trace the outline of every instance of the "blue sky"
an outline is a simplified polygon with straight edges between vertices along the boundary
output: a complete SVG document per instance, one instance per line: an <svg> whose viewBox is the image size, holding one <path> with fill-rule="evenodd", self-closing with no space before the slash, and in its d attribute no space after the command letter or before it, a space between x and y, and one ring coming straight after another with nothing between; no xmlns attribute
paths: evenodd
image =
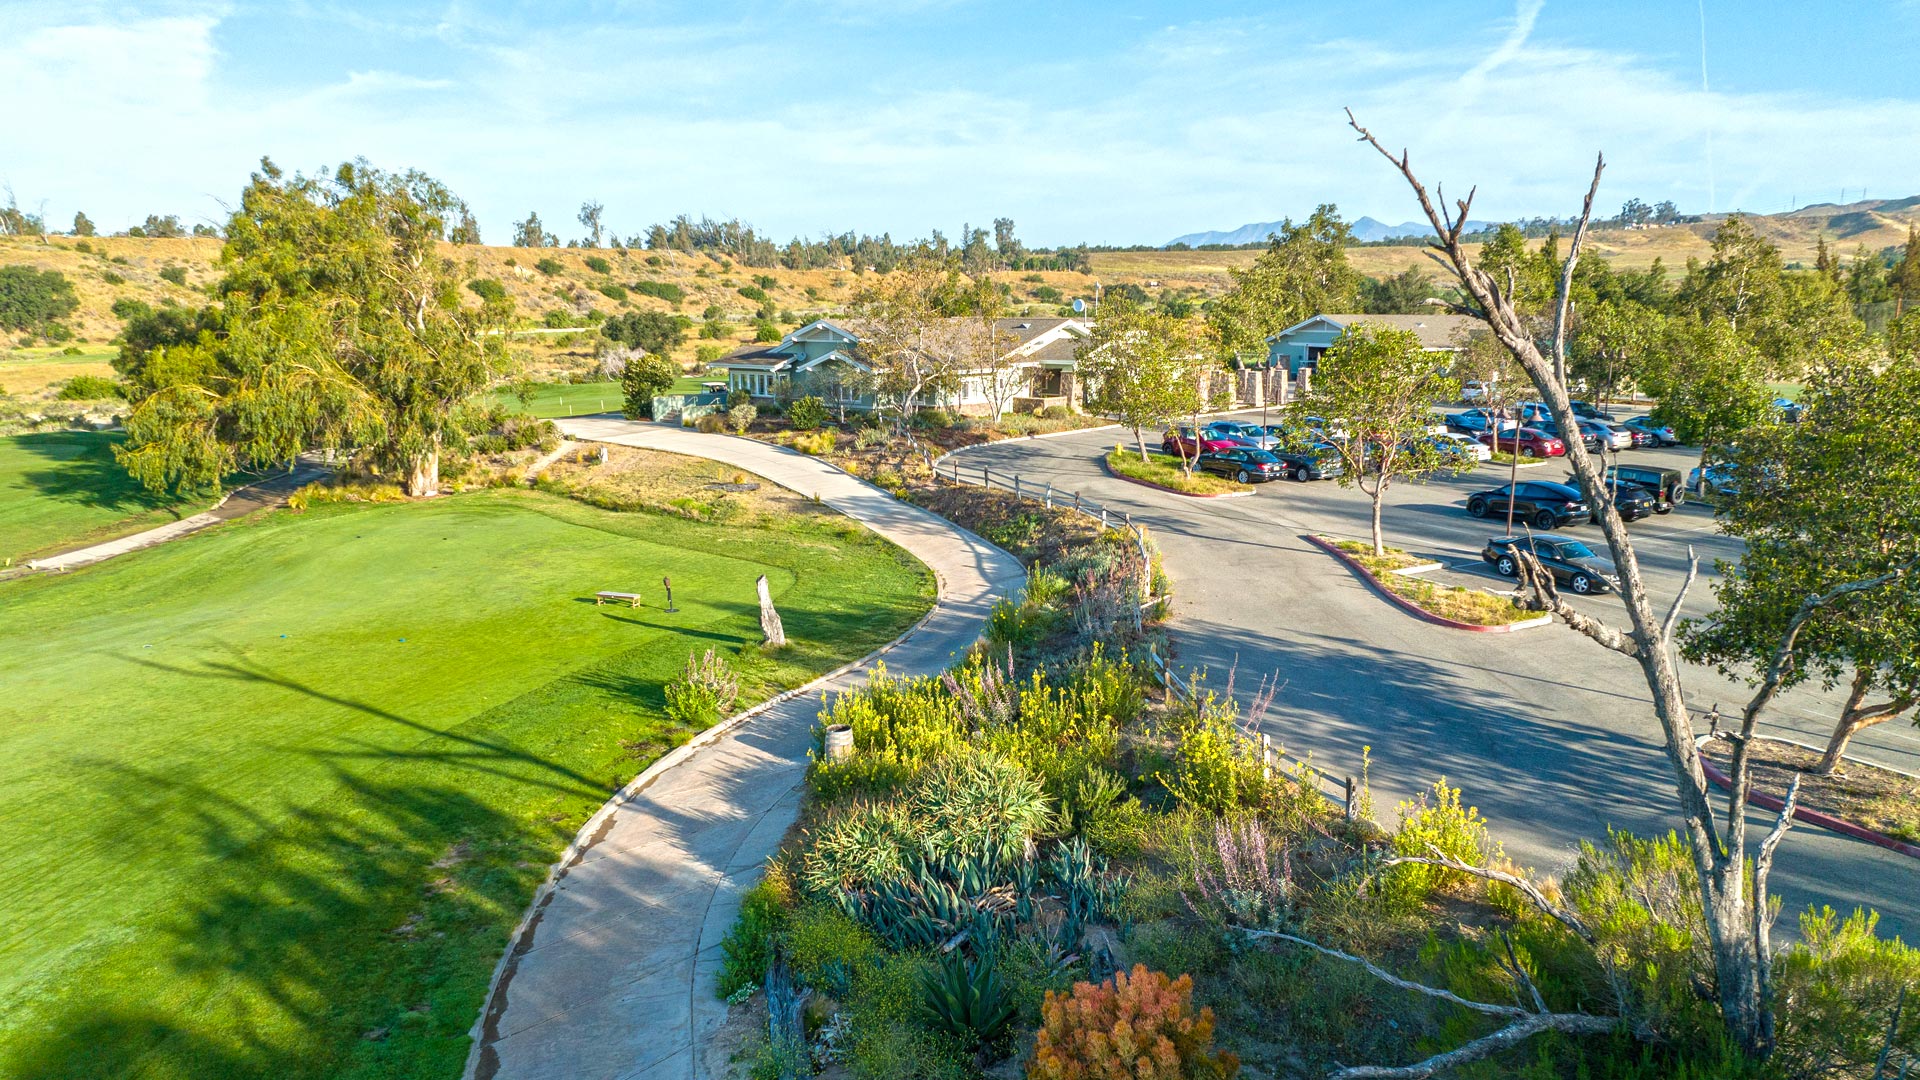
<svg viewBox="0 0 1920 1080"><path fill-rule="evenodd" d="M850 229L906 237L1011 215L1029 243L1162 242L1180 233L1304 214L1320 201L1396 223L1416 215L1399 178L1349 138L1340 109L1348 104L1390 144L1408 146L1423 177L1454 192L1479 184L1475 216L1496 218L1573 212L1598 149L1611 162L1600 201L1674 199L1684 210L1782 210L1795 203L1920 194L1920 0L1705 2L1709 92L1702 91L1698 0L1304 4L891 0L741 3L294 0L287 3L0 1L0 99L26 121L0 149L0 179L60 226L78 209L115 230L157 211L217 222L261 155L308 170L362 154L385 168L421 167L470 200L491 243L531 208L565 238L583 199L603 201L609 226L626 235L679 212L741 218L778 237Z"/></svg>

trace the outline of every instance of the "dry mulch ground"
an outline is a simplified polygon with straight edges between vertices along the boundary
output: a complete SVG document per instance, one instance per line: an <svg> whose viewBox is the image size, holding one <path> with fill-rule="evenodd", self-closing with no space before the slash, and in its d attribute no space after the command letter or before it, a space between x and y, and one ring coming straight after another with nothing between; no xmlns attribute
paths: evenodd
<svg viewBox="0 0 1920 1080"><path fill-rule="evenodd" d="M1802 784L1798 804L1909 843L1920 843L1920 780L1856 761L1846 760L1835 775L1827 777L1806 776ZM1774 740L1756 739L1750 756L1755 790L1783 799L1795 772L1811 769L1821 756L1818 752ZM1730 771L1731 744L1715 740L1702 748L1705 756L1724 772Z"/></svg>

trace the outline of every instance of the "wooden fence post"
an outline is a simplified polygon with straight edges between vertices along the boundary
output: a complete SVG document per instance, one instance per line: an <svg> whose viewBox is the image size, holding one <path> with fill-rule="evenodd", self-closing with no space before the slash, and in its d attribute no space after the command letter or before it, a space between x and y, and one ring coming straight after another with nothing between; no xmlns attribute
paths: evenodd
<svg viewBox="0 0 1920 1080"><path fill-rule="evenodd" d="M1013 480L1013 492L1017 500L1022 498L1022 484L1021 477L1016 473Z"/></svg>
<svg viewBox="0 0 1920 1080"><path fill-rule="evenodd" d="M1053 509L1053 485L1050 480L1046 485L1044 500L1045 505L1048 510Z"/></svg>
<svg viewBox="0 0 1920 1080"><path fill-rule="evenodd" d="M1345 779L1345 800L1344 815L1346 820L1354 821L1357 809L1355 795L1355 780L1350 776Z"/></svg>

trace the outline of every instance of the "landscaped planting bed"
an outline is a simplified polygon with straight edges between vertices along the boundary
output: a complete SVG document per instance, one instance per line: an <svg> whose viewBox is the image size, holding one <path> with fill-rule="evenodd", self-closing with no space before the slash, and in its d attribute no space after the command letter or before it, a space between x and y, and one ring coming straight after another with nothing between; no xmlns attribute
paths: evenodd
<svg viewBox="0 0 1920 1080"><path fill-rule="evenodd" d="M1108 468L1121 476L1182 494L1203 495L1247 494L1253 490L1250 486L1197 470L1190 474L1174 458L1161 455L1151 455L1143 462L1137 452L1123 448L1116 448L1107 454L1105 460Z"/></svg>
<svg viewBox="0 0 1920 1080"><path fill-rule="evenodd" d="M1478 626L1502 626L1539 619L1540 613L1516 607L1510 598L1477 588L1445 585L1396 572L1425 562L1398 549L1388 548L1384 556L1374 556L1370 544L1347 540L1330 542L1368 571L1378 585L1437 617Z"/></svg>
<svg viewBox="0 0 1920 1080"><path fill-rule="evenodd" d="M1832 776L1818 776L1808 772L1820 761L1821 753L1796 745L1764 738L1753 740L1749 757L1755 791L1783 799L1796 773L1803 775L1797 804L1909 844L1920 845L1920 779L1883 769L1854 759L1843 760ZM1731 746L1717 739L1702 746L1702 753L1725 772L1731 768Z"/></svg>

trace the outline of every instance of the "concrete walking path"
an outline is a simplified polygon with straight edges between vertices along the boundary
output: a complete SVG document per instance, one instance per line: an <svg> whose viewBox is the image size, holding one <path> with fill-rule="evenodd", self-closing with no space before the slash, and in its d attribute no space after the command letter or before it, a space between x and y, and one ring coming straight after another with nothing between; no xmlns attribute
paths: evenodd
<svg viewBox="0 0 1920 1080"><path fill-rule="evenodd" d="M28 561L23 565L28 570L60 572L101 561L178 538L222 522L245 516L259 510L284 504L288 495L305 485L327 476L334 467L320 462L317 456L300 458L294 469L236 489L208 510L131 535Z"/></svg>
<svg viewBox="0 0 1920 1080"><path fill-rule="evenodd" d="M727 1013L713 990L721 960L719 944L737 914L739 892L758 878L763 863L796 818L821 695L861 686L876 658L893 674L937 672L978 638L994 600L1022 584L1025 572L1009 554L937 516L900 501L816 459L752 440L619 419L583 418L558 422L568 438L661 450L719 460L821 501L907 549L934 570L939 590L938 604L922 623L892 646L661 760L630 784L584 827L508 948L477 1027L465 1075L472 1080L690 1080L708 1077L702 1050Z"/></svg>

